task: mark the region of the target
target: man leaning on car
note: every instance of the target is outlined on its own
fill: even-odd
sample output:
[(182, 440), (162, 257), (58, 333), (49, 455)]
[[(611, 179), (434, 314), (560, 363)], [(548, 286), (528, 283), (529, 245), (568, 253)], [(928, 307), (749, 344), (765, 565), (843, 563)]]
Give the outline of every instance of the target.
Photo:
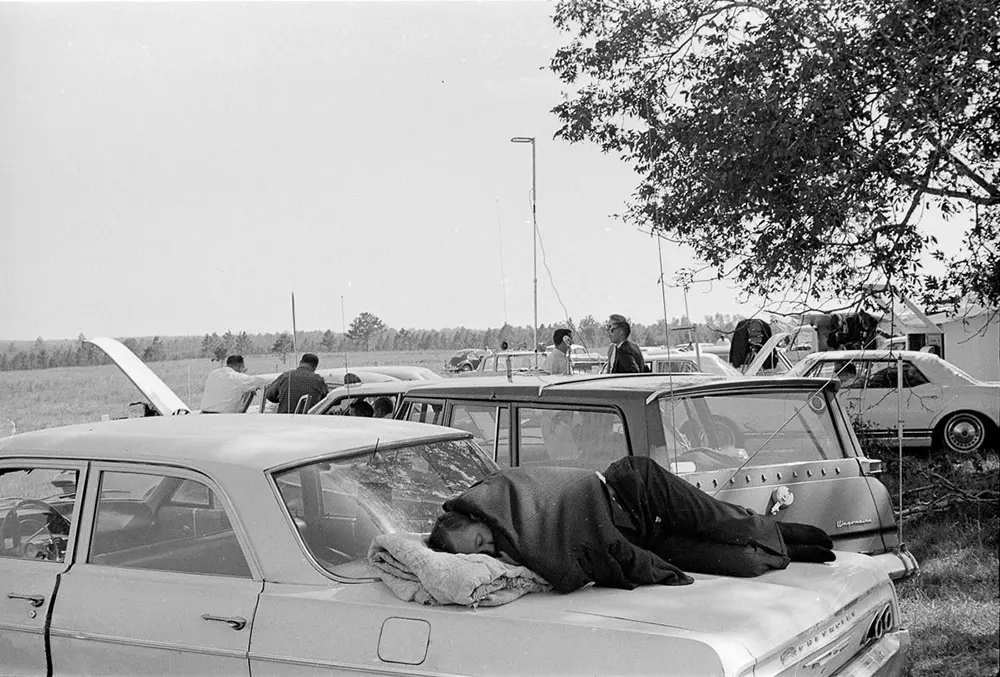
[(269, 378), (247, 375), (243, 355), (231, 355), (227, 357), (225, 366), (211, 371), (206, 380), (200, 410), (204, 413), (240, 413), (245, 397), (258, 389), (268, 385)]
[(278, 404), (277, 413), (295, 413), (298, 402), (305, 396), (309, 397), (306, 407), (316, 403), (328, 394), (328, 388), (323, 378), (315, 373), (319, 360), (315, 354), (305, 353), (301, 358), (299, 366), (295, 369), (284, 372), (267, 387), (265, 394), (268, 401)]

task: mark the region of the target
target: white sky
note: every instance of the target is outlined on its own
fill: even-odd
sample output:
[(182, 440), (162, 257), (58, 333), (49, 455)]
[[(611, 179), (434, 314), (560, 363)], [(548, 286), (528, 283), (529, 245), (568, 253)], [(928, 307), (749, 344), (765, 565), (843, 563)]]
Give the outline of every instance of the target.
[[(79, 335), (136, 336), (290, 330), (289, 294), (295, 292), (298, 330), (342, 330), (341, 297), (346, 321), (367, 310), (393, 328), (494, 327), (532, 323), (531, 146), (511, 144), (512, 136), (536, 136), (538, 226), (547, 257), (538, 252), (538, 322), (552, 324), (565, 318), (544, 266), (546, 261), (570, 317), (603, 319), (615, 311), (647, 324), (663, 317), (656, 241), (615, 219), (637, 180), (630, 170), (594, 147), (555, 141), (560, 84), (546, 67), (561, 39), (552, 26), (548, 2), (517, 2), (61, 4), (0, 2), (0, 339), (73, 338)], [(696, 285), (688, 296), (691, 315), (753, 313), (727, 284)], [(694, 263), (685, 249), (663, 243), (666, 279)], [(668, 315), (684, 313), (681, 291), (667, 288)]]

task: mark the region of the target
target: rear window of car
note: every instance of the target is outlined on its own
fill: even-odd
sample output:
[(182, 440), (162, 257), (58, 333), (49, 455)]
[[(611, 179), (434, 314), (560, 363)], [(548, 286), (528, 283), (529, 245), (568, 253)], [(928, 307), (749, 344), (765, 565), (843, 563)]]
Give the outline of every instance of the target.
[(699, 396), (661, 398), (658, 403), (665, 444), (651, 449), (651, 456), (665, 466), (679, 473), (745, 467), (756, 467), (841, 458), (843, 454), (841, 442), (826, 394), (801, 391), (711, 394)]
[(398, 532), (427, 533), (441, 512), (443, 501), (460, 493), (496, 469), (471, 440), (451, 440), (377, 450), (356, 456), (320, 461), (276, 473), (274, 478), (282, 500), (307, 549), (321, 566), (331, 572), (346, 577), (358, 576), (359, 567), (356, 561), (365, 559), (372, 539), (378, 534)]

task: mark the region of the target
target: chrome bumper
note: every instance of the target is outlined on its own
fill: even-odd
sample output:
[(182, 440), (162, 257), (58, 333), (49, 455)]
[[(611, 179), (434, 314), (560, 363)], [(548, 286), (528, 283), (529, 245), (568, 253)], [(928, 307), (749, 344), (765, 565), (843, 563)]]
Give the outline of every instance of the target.
[(893, 581), (903, 580), (919, 573), (919, 565), (913, 554), (904, 547), (893, 551), (871, 556), (872, 559), (880, 569), (886, 573)]
[(829, 677), (896, 677), (904, 674), (905, 661), (910, 645), (909, 630), (901, 629), (894, 632), (889, 632)]

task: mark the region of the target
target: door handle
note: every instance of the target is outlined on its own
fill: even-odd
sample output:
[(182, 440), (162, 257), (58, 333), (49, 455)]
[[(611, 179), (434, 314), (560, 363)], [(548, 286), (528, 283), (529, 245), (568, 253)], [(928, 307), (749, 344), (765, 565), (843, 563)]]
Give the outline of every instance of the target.
[(213, 621), (227, 623), (232, 629), (237, 631), (241, 630), (245, 627), (247, 622), (245, 618), (239, 617), (224, 617), (207, 614), (202, 614), (202, 618), (207, 621)]
[(45, 597), (41, 595), (23, 594), (15, 593), (8, 593), (8, 599), (20, 599), (28, 601), (31, 606), (35, 607), (39, 607), (43, 605), (45, 600)]

